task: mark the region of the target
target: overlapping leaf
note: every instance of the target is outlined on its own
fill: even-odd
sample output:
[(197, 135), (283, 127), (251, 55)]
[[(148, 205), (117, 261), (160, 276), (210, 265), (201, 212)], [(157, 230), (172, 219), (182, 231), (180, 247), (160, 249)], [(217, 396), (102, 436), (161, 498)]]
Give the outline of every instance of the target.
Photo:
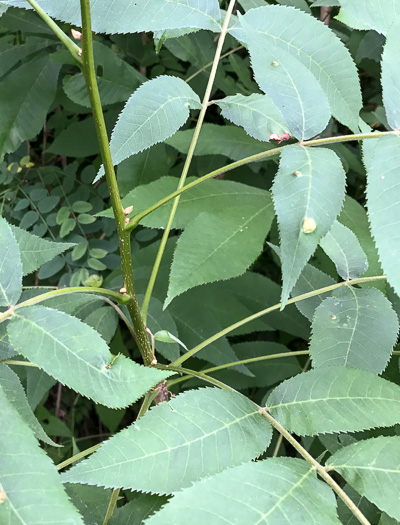
[[(339, 159), (333, 151), (321, 148), (315, 149), (294, 145), (283, 149), (279, 170), (272, 189), (275, 208), (278, 219), (281, 242), (281, 254), (283, 281), (282, 296), (282, 304), (285, 304), (302, 270), (317, 247), (320, 241), (330, 229), (342, 206), (345, 190), (345, 174)], [(315, 228), (304, 227), (304, 221), (311, 218), (311, 225)]]
[(62, 525), (84, 525), (79, 513), (73, 506), (65, 493), (56, 469), (53, 463), (40, 447), (32, 431), (12, 406), (0, 386), (0, 401), (1, 405), (0, 418), (1, 461), (0, 466), (0, 486), (5, 494), (5, 501), (0, 504), (0, 522), (6, 524), (56, 523)]
[[(218, 0), (111, 0), (107, 3), (91, 1), (92, 20), (93, 32), (110, 34), (121, 33), (131, 33), (183, 28), (209, 29), (217, 32), (221, 29), (219, 24), (220, 14)], [(80, 26), (81, 22), (80, 10), (75, 0), (41, 0), (40, 5), (50, 16), (62, 21), (75, 25)], [(30, 9), (29, 4), (24, 0), (4, 0), (3, 4)]]
[[(159, 142), (163, 141), (175, 133), (186, 121), (189, 116), (189, 107), (196, 109), (201, 107), (199, 97), (184, 81), (176, 77), (168, 76), (161, 76), (142, 84), (129, 99), (121, 113), (111, 136), (110, 147), (114, 165), (118, 164), (127, 158), (146, 149)], [(94, 182), (104, 173), (103, 167)]]
[(58, 243), (43, 239), (20, 228), (12, 225), (12, 231), (17, 241), (20, 253), (22, 264), (23, 275), (29, 274), (36, 270), (46, 263), (52, 260), (56, 256), (76, 245), (72, 243)]
[(395, 519), (400, 520), (400, 505), (398, 494), (400, 483), (400, 437), (380, 437), (359, 442), (341, 449), (330, 457), (327, 464), (332, 467), (344, 477), (348, 483), (362, 495), (374, 503), (382, 510)]
[(61, 312), (41, 306), (33, 306), (19, 310), (8, 323), (8, 335), (13, 348), (61, 382), (97, 402), (113, 408), (121, 408), (133, 403), (150, 388), (169, 375), (169, 373), (143, 367), (119, 354), (114, 360), (105, 342), (95, 330), (73, 317)]
[(368, 209), (371, 231), (374, 237), (384, 272), (387, 276), (388, 280), (398, 295), (400, 294), (400, 267), (398, 263), (400, 256), (400, 238), (399, 234), (400, 222), (400, 186), (398, 176), (400, 168), (400, 136), (390, 135), (378, 139), (371, 163), (367, 165), (368, 177), (367, 191)]
[(22, 292), (22, 275), (23, 275), (21, 259), (18, 245), (12, 230), (4, 218), (0, 218), (0, 306), (15, 305), (17, 302)]
[(216, 102), (222, 111), (222, 115), (237, 125), (242, 126), (249, 135), (260, 141), (267, 141), (272, 133), (276, 133), (280, 135), (288, 132), (287, 127), (283, 121), (280, 112), (272, 101), (267, 95), (255, 94), (248, 96), (238, 94), (233, 96), (229, 96)]
[[(40, 131), (56, 92), (58, 74), (61, 66), (53, 61), (48, 55), (33, 60), (23, 65), (8, 75), (2, 82), (0, 88), (0, 113), (2, 117), (0, 123), (0, 161), (6, 153), (14, 152), (24, 140), (34, 138)], [(27, 77), (30, 81), (26, 81)]]
[(197, 391), (188, 391), (167, 403), (163, 403), (154, 408), (141, 419), (103, 444), (101, 448), (87, 460), (80, 463), (65, 473), (63, 477), (65, 482), (73, 482), (111, 487), (122, 487), (137, 490), (164, 493), (170, 493), (189, 486), (194, 481), (255, 458), (263, 452), (268, 445), (271, 438), (271, 427), (259, 412), (257, 406), (245, 397), (233, 392), (207, 388)]
[(195, 518), (197, 523), (209, 523), (211, 518), (213, 525), (221, 525), (229, 523), (239, 523), (243, 525), (268, 524), (273, 525), (291, 525), (296, 523), (340, 525), (336, 512), (336, 502), (332, 491), (327, 485), (317, 479), (312, 467), (302, 460), (290, 458), (271, 458), (266, 460), (239, 466), (212, 477), (176, 494), (165, 507), (145, 522), (149, 525), (163, 525), (167, 523), (178, 525), (185, 525)]
[(190, 223), (178, 241), (171, 269), (169, 288), (165, 306), (171, 302), (173, 298), (192, 287), (207, 283), (236, 277), (244, 273), (262, 251), (265, 238), (269, 231), (274, 216), (271, 198), (266, 198), (261, 207), (240, 207), (221, 210), (219, 213), (202, 213)]
[(357, 431), (375, 427), (392, 426), (400, 422), (400, 387), (373, 374), (364, 370), (338, 367), (327, 367), (310, 371), (285, 381), (270, 394), (267, 403), (271, 413), (286, 429), (299, 435), (314, 435), (322, 433)]
[(338, 274), (345, 280), (353, 279), (358, 277), (364, 273), (368, 267), (368, 262), (365, 254), (361, 247), (355, 234), (348, 228), (337, 221), (335, 221), (326, 236), (321, 240), (320, 245), (325, 252), (335, 264)]
[[(400, 94), (400, 61), (398, 51), (400, 44), (400, 21), (396, 21), (389, 30), (387, 36), (381, 63), (382, 73), (381, 79), (382, 83), (383, 99), (387, 120), (392, 129), (400, 128), (400, 111), (398, 102)], [(397, 13), (400, 15), (400, 6)]]
[(390, 303), (380, 291), (372, 288), (366, 289), (358, 289), (351, 287), (345, 287), (335, 292), (333, 296), (325, 299), (316, 310), (312, 327), (313, 333), (310, 345), (310, 354), (315, 368), (323, 366), (343, 366), (363, 369), (380, 374), (386, 367), (397, 339), (399, 326), (397, 316)]
[(340, 5), (352, 16), (366, 26), (379, 32), (379, 33), (386, 34), (396, 17), (400, 15), (400, 6), (397, 0), (357, 0), (357, 3), (352, 0), (339, 0)]
[[(362, 105), (360, 88), (357, 71), (348, 50), (329, 28), (311, 16), (292, 8), (280, 6), (269, 6), (250, 10), (242, 19), (246, 25), (233, 30), (232, 34), (241, 40), (245, 40), (249, 45), (250, 54), (258, 51), (261, 55), (273, 46), (277, 46), (290, 54), (302, 63), (314, 76), (320, 84), (328, 99), (332, 113), (337, 119), (355, 132), (358, 128), (359, 111)], [(300, 76), (295, 78), (295, 84), (300, 89), (307, 85), (308, 77), (301, 72)], [(270, 53), (265, 56), (264, 65), (265, 73), (269, 75)], [(353, 3), (358, 15), (362, 10), (358, 2), (351, 0), (346, 0), (346, 4)], [(369, 0), (372, 4), (376, 0)], [(396, 0), (390, 0), (391, 4)]]

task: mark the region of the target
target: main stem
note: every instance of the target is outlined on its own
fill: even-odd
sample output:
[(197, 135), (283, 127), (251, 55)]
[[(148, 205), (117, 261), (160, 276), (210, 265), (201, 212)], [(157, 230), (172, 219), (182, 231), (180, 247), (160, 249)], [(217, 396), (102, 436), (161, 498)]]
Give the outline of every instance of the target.
[(125, 217), (122, 206), (111, 155), (96, 77), (93, 50), (93, 41), (92, 37), (90, 5), (89, 0), (80, 0), (82, 20), (82, 71), (86, 82), (102, 159), (104, 167), (117, 229), (124, 285), (129, 300), (127, 304), (136, 336), (136, 340), (145, 365), (150, 365), (154, 357), (149, 342), (145, 327), (136, 298), (133, 277), (133, 270), (129, 232), (125, 228)]
[[(223, 46), (228, 29), (229, 22), (236, 0), (230, 0), (229, 4), (219, 38), (217, 47), (213, 63), (198, 119), (183, 169), (177, 189), (181, 190), (184, 186), (194, 153), (205, 116), (210, 98)], [(178, 205), (180, 200), (179, 194), (174, 200), (167, 224), (164, 232), (152, 271), (152, 273), (146, 291), (141, 310), (143, 317), (146, 321), (149, 304), (161, 262)]]

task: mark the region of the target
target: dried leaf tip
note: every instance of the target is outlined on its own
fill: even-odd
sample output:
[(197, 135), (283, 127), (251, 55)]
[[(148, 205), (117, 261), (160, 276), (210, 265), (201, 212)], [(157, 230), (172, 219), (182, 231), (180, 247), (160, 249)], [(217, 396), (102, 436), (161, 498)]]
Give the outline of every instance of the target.
[(316, 223), (314, 219), (306, 217), (303, 221), (302, 229), (304, 233), (309, 233), (313, 232), (316, 228)]

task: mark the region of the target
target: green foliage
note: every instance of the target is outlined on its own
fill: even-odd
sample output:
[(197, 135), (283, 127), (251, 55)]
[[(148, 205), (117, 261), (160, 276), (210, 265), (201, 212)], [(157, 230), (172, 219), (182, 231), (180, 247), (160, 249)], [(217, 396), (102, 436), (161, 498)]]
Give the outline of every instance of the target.
[(357, 3), (351, 0), (339, 0), (340, 5), (353, 17), (367, 27), (373, 29), (383, 34), (385, 34), (395, 18), (400, 14), (400, 7), (396, 0), (357, 0)]
[(11, 228), (4, 219), (0, 219), (0, 244), (1, 248), (0, 255), (0, 306), (7, 306), (16, 304), (22, 292), (22, 280), (23, 272), (21, 260), (19, 252), (19, 248)]
[[(154, 408), (139, 422), (126, 429), (107, 442), (92, 457), (69, 470), (63, 477), (64, 482), (82, 483), (112, 487), (120, 487), (167, 494), (191, 485), (192, 482), (259, 456), (268, 445), (271, 438), (271, 428), (267, 422), (259, 413), (256, 405), (239, 394), (211, 389), (204, 389), (185, 393), (168, 403), (164, 403)], [(162, 437), (158, 435), (160, 421), (164, 421), (164, 431)], [(134, 477), (130, 476), (133, 470), (137, 473)]]

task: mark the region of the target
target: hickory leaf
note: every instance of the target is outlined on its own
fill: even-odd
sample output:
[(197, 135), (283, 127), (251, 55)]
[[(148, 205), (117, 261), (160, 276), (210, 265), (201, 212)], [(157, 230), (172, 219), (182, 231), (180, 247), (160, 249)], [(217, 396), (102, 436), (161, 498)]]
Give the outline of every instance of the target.
[[(276, 46), (290, 54), (303, 64), (312, 74), (321, 86), (329, 102), (330, 108), (334, 117), (354, 131), (358, 130), (359, 112), (362, 106), (361, 92), (356, 68), (349, 52), (342, 43), (328, 27), (311, 16), (299, 10), (287, 7), (273, 5), (251, 10), (241, 17), (242, 27), (235, 28), (231, 33), (240, 40), (244, 40), (248, 44), (251, 55), (256, 54), (261, 68), (259, 74), (266, 77), (271, 73), (269, 49)], [(305, 70), (297, 69), (301, 76), (295, 78), (294, 82), (296, 87), (301, 90), (308, 88), (316, 92), (314, 85), (308, 86), (308, 74), (303, 74)], [(358, 15), (360, 8), (359, 3), (352, 0), (346, 0), (346, 3), (353, 3)], [(318, 108), (318, 113), (326, 112), (326, 107)], [(277, 88), (276, 98), (280, 97), (280, 87)], [(306, 100), (312, 108), (312, 103), (306, 96)], [(256, 79), (257, 75), (256, 67), (253, 62)], [(295, 69), (291, 72), (295, 76)], [(376, 0), (370, 0), (371, 4)]]
[(310, 345), (310, 353), (314, 367), (329, 366), (343, 366), (363, 369), (380, 374), (386, 367), (397, 339), (399, 326), (397, 316), (390, 303), (380, 291), (372, 288), (368, 289), (357, 289), (353, 287), (345, 287), (335, 292), (333, 296), (325, 299), (315, 311), (312, 328), (313, 333)]
[[(107, 34), (144, 32), (169, 29), (192, 28), (220, 31), (220, 13), (218, 0), (111, 0), (107, 3), (91, 2), (93, 32)], [(73, 25), (80, 26), (81, 22), (80, 11), (75, 0), (41, 0), (40, 5), (50, 16)], [(3, 0), (3, 4), (27, 9), (31, 8), (25, 0)]]
[(154, 408), (141, 419), (103, 444), (100, 449), (87, 460), (78, 464), (63, 475), (64, 482), (80, 483), (110, 487), (122, 487), (136, 490), (168, 494), (189, 486), (192, 482), (254, 458), (260, 455), (268, 445), (272, 434), (270, 425), (259, 412), (257, 405), (238, 393), (207, 388), (183, 393), (168, 403), (162, 403)]
[(176, 525), (185, 525), (195, 517), (198, 523), (208, 523), (212, 515), (212, 525), (221, 525), (229, 523), (239, 523), (243, 525), (268, 524), (273, 525), (290, 525), (297, 523), (336, 525), (341, 524), (336, 514), (336, 502), (333, 493), (329, 487), (317, 478), (311, 466), (302, 460), (291, 458), (271, 458), (255, 463), (253, 462), (238, 466), (195, 484), (191, 487), (179, 492), (157, 513), (146, 521), (146, 525), (162, 525), (169, 523)]
[(282, 153), (279, 170), (274, 182), (272, 190), (275, 208), (278, 219), (281, 242), (281, 255), (283, 280), (282, 295), (282, 305), (284, 306), (301, 272), (321, 240), (331, 228), (342, 206), (345, 190), (345, 174), (339, 159), (333, 151), (323, 148), (315, 149), (294, 145), (284, 148)]
[[(105, 342), (94, 329), (68, 314), (42, 306), (32, 306), (19, 310), (8, 323), (8, 335), (11, 343), (17, 352), (23, 355), (59, 381), (96, 402), (112, 408), (121, 408), (133, 403), (149, 389), (171, 374), (153, 369), (146, 369), (122, 355), (112, 356)], [(29, 332), (29, 338), (24, 336)]]
[[(400, 128), (400, 111), (398, 102), (400, 93), (400, 62), (398, 52), (400, 44), (400, 22), (398, 19), (391, 27), (388, 32), (381, 63), (382, 73), (381, 79), (382, 83), (383, 99), (387, 120), (392, 129)], [(400, 7), (399, 14), (400, 16)]]
[(18, 245), (12, 230), (6, 220), (0, 217), (0, 306), (15, 305), (17, 302), (22, 292), (22, 281), (23, 271), (20, 253)]
[[(185, 123), (189, 116), (189, 108), (200, 109), (200, 100), (196, 93), (182, 80), (176, 77), (168, 76), (160, 76), (145, 83), (138, 88), (128, 100), (118, 119), (111, 137), (110, 147), (114, 165), (118, 165), (125, 159), (148, 148), (157, 143), (163, 141), (172, 135)], [(94, 182), (95, 182), (105, 173), (102, 167)]]
[(172, 264), (167, 298), (164, 307), (170, 303), (174, 297), (193, 287), (210, 282), (236, 277), (244, 273), (262, 251), (264, 241), (272, 223), (273, 215), (273, 206), (269, 196), (260, 207), (245, 207), (241, 206), (212, 213), (203, 212), (189, 224), (178, 241)]
[(330, 457), (327, 464), (340, 474), (358, 492), (376, 505), (382, 510), (395, 519), (400, 520), (400, 504), (398, 496), (398, 491), (400, 484), (400, 436), (379, 437), (358, 442), (341, 449)]
[(285, 381), (275, 388), (268, 398), (267, 405), (271, 414), (275, 418), (289, 431), (301, 435), (314, 435), (322, 433), (337, 433), (358, 431), (375, 427), (392, 426), (400, 422), (400, 387), (365, 370), (340, 367), (323, 367), (296, 376)]
[(352, 0), (339, 0), (340, 5), (345, 9), (348, 14), (360, 22), (365, 26), (375, 30), (382, 34), (386, 34), (396, 17), (400, 15), (400, 6), (397, 0), (357, 0), (357, 3)]

